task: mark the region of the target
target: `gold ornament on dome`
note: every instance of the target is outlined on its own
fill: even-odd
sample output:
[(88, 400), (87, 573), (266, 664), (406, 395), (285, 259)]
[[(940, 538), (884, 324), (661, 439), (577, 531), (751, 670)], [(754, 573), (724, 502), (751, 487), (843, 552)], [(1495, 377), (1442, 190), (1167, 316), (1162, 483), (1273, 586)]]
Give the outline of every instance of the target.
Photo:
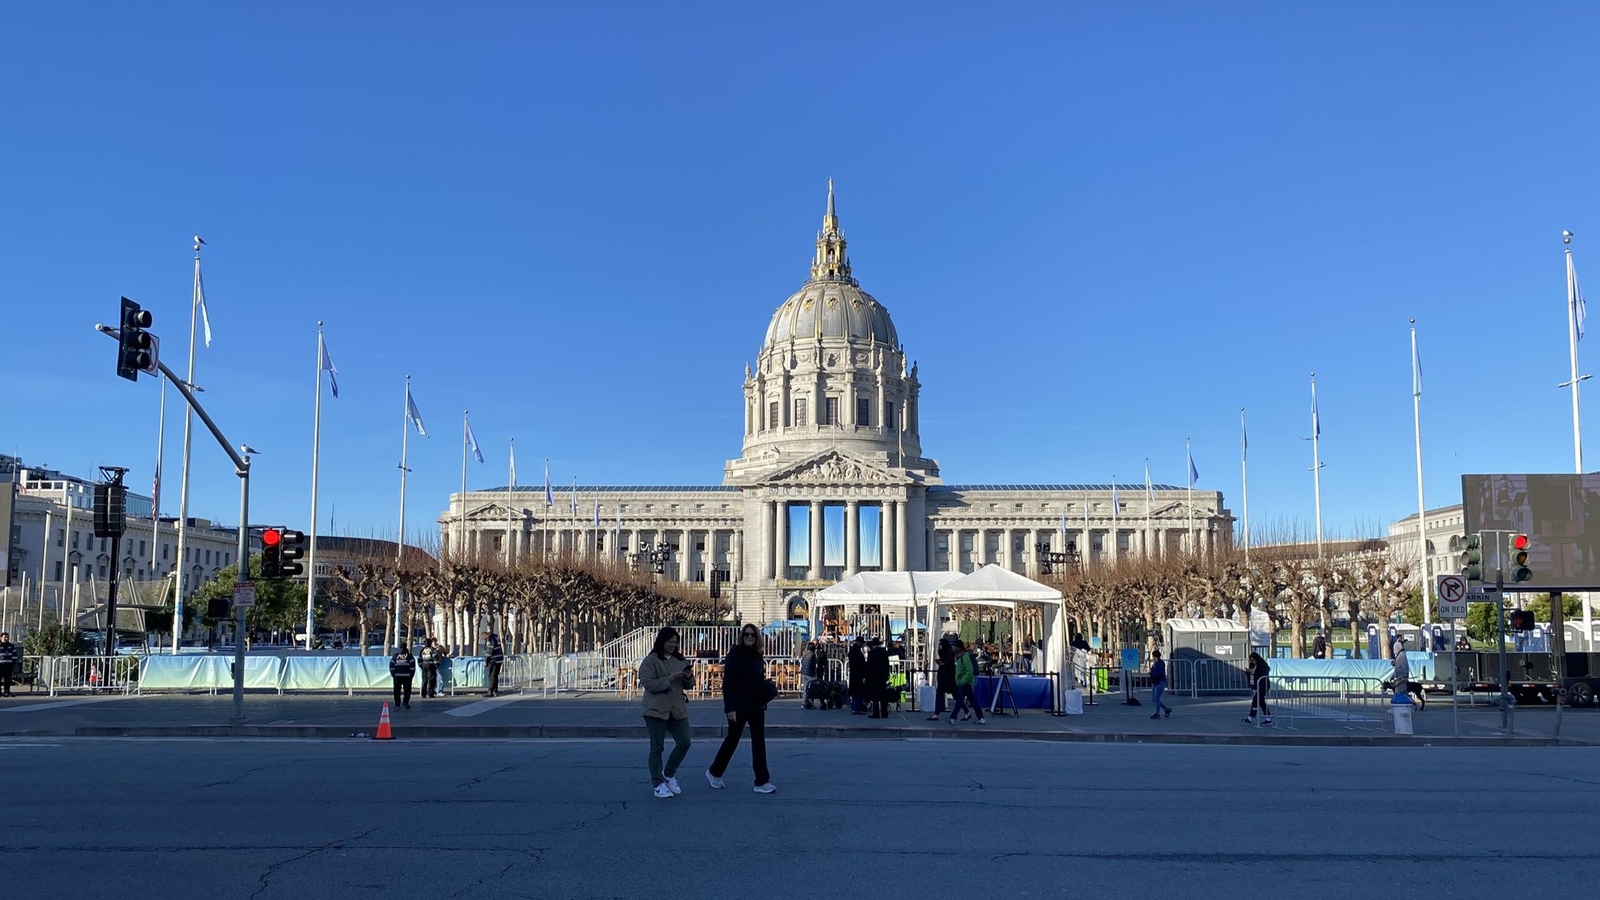
[(802, 304), (804, 309), (809, 310), (813, 307), (813, 300), (808, 298)]

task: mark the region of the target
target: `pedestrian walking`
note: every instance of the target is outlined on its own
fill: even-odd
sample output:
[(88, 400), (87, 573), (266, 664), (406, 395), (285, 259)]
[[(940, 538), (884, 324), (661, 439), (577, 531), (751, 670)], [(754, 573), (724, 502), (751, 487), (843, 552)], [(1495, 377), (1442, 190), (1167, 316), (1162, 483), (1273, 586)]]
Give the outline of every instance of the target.
[(393, 680), (394, 703), (396, 707), (410, 708), (410, 703), (416, 666), (416, 660), (408, 646), (402, 644), (389, 661), (389, 671)]
[(863, 636), (857, 634), (848, 651), (848, 688), (851, 698), (851, 706), (852, 714), (865, 714), (863, 707), (867, 699), (867, 676), (866, 649)]
[(434, 637), (427, 637), (418, 655), (422, 678), (421, 697), (426, 698), (438, 696), (438, 679), (440, 666), (446, 655)]
[(889, 654), (880, 637), (874, 636), (870, 641), (867, 659), (868, 697), (872, 704), (870, 718), (883, 719), (888, 718), (888, 706), (887, 701), (890, 670)]
[[(971, 651), (958, 639), (953, 641), (953, 648), (955, 655), (955, 680), (956, 690), (949, 722), (955, 724), (958, 718), (969, 720), (974, 712), (977, 716), (977, 724), (982, 725), (987, 723), (975, 696), (975, 667)], [(967, 714), (962, 715), (964, 708)]]
[(487, 697), (495, 697), (499, 695), (499, 683), (500, 673), (505, 657), (501, 643), (497, 634), (485, 632), (486, 643), (484, 653), (484, 664), (486, 673)]
[(1149, 672), (1152, 701), (1155, 711), (1150, 718), (1155, 719), (1161, 719), (1164, 710), (1166, 718), (1172, 714), (1172, 708), (1164, 705), (1162, 698), (1167, 685), (1166, 666), (1160, 650), (1153, 650), (1152, 655), (1152, 661)]
[(9, 633), (0, 632), (0, 696), (13, 696), (11, 688), (16, 666), (20, 661), (21, 655), (16, 646), (11, 642)]
[(955, 656), (952, 646), (952, 638), (949, 634), (941, 636), (937, 646), (935, 678), (935, 704), (933, 714), (928, 717), (928, 721), (938, 721), (945, 711), (945, 699), (947, 694), (952, 696), (956, 693), (955, 672)]
[[(665, 799), (681, 794), (681, 787), (674, 776), (689, 750), (691, 739), (685, 693), (693, 684), (692, 664), (680, 653), (680, 635), (675, 628), (669, 626), (658, 630), (652, 649), (639, 666), (639, 683), (644, 688), (643, 713), (650, 743), (648, 763), (654, 797)], [(664, 739), (670, 732), (675, 747), (663, 766)]]
[(1410, 694), (1416, 698), (1419, 709), (1425, 707), (1426, 697), (1421, 685), (1409, 679), (1409, 662), (1406, 651), (1407, 636), (1399, 635), (1392, 646), (1393, 666), (1390, 677), (1394, 693), (1398, 695), (1404, 693)]
[(1248, 659), (1247, 677), (1251, 692), (1251, 701), (1250, 714), (1243, 720), (1248, 724), (1256, 724), (1258, 709), (1263, 724), (1272, 725), (1272, 717), (1266, 700), (1270, 685), (1270, 667), (1265, 659), (1257, 652), (1252, 652)]
[(764, 736), (764, 715), (767, 704), (776, 697), (776, 686), (765, 675), (760, 633), (754, 624), (746, 624), (741, 631), (739, 642), (724, 659), (723, 690), (725, 714), (729, 724), (727, 734), (705, 776), (711, 788), (722, 789), (725, 785), (722, 779), (745, 729), (749, 728), (755, 793), (769, 794), (776, 790), (770, 780)]
[(1312, 657), (1315, 659), (1327, 659), (1327, 641), (1324, 635), (1319, 633), (1314, 639)]

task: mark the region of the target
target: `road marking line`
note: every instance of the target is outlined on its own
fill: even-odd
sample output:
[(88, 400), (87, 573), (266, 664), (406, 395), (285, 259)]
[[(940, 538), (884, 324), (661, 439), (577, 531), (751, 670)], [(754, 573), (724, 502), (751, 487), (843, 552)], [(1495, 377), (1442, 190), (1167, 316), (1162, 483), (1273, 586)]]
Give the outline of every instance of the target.
[(63, 708), (115, 700), (123, 700), (128, 698), (121, 695), (111, 696), (75, 699), (71, 700), (14, 706), (8, 705), (0, 707), (0, 713), (15, 713)]
[(520, 698), (514, 697), (505, 697), (503, 698), (492, 698), (479, 701), (445, 711), (446, 715), (457, 717), (468, 717), (475, 716), (514, 702)]

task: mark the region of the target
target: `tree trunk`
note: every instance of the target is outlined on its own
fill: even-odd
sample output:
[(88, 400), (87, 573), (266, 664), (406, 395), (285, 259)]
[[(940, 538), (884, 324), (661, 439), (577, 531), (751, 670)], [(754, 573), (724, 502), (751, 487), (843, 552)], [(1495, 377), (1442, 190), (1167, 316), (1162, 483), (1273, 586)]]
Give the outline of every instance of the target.
[(1296, 614), (1291, 621), (1291, 658), (1300, 659), (1304, 658), (1303, 648), (1304, 644), (1304, 632), (1305, 626), (1302, 615)]

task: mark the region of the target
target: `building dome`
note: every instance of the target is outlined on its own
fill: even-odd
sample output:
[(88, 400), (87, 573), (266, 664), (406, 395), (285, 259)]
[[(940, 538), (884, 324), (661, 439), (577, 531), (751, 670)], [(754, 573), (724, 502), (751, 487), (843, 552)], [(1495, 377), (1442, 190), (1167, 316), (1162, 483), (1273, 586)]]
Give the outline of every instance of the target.
[(874, 298), (851, 282), (841, 281), (812, 280), (785, 301), (776, 311), (768, 328), (762, 350), (763, 354), (791, 341), (844, 340), (851, 342), (874, 343), (898, 350), (899, 341), (888, 311)]

